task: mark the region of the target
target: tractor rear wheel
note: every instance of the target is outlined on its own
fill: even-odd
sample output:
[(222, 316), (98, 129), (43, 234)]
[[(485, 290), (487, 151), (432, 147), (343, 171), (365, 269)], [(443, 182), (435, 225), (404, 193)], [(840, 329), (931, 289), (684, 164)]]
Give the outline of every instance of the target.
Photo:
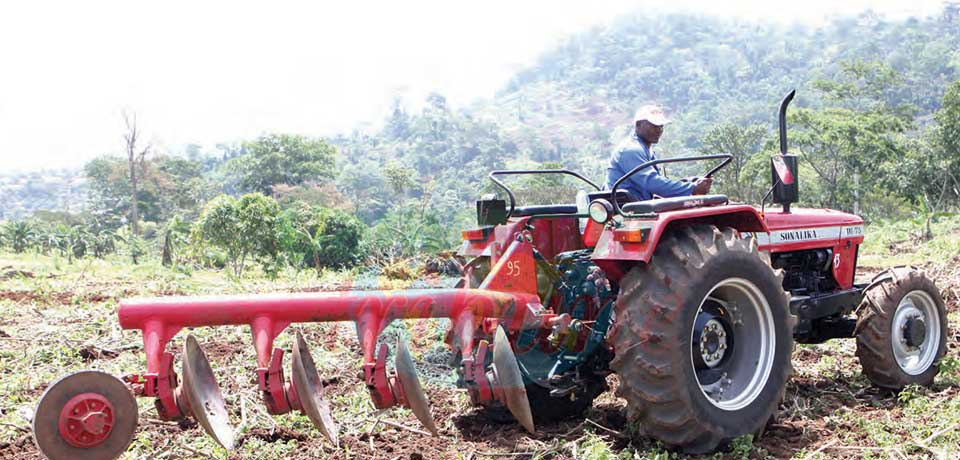
[(678, 230), (662, 238), (650, 263), (635, 267), (622, 279), (612, 338), (616, 356), (610, 365), (619, 376), (618, 395), (626, 400), (628, 419), (636, 425), (639, 432), (690, 453), (707, 453), (738, 436), (761, 432), (779, 406), (791, 371), (792, 323), (781, 275), (773, 270), (764, 254), (759, 253), (754, 240), (741, 239), (735, 229), (695, 226)]
[(908, 267), (898, 267), (879, 275), (876, 282), (868, 289), (858, 310), (858, 321), (856, 330), (857, 352), (864, 374), (878, 387), (899, 390), (909, 384), (930, 385), (939, 371), (939, 362), (946, 351), (947, 321), (944, 304), (937, 288), (924, 272)]

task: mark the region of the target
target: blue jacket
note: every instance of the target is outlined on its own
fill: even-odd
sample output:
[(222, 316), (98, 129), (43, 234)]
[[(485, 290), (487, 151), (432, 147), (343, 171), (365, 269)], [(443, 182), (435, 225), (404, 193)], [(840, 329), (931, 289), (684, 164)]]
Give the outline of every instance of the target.
[[(668, 179), (660, 175), (660, 169), (656, 166), (645, 168), (632, 176), (621, 184), (618, 190), (626, 190), (638, 199), (643, 200), (651, 199), (654, 194), (663, 197), (685, 196), (693, 194), (694, 184)], [(638, 135), (634, 134), (625, 138), (614, 150), (607, 171), (606, 189), (611, 189), (614, 183), (634, 168), (642, 163), (656, 159), (655, 153)]]

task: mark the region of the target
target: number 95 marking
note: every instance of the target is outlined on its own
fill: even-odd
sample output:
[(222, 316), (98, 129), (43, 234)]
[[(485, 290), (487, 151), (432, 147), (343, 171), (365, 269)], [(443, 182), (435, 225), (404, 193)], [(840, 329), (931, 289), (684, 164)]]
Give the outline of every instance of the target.
[(521, 273), (521, 265), (519, 261), (507, 261), (507, 276), (519, 277)]

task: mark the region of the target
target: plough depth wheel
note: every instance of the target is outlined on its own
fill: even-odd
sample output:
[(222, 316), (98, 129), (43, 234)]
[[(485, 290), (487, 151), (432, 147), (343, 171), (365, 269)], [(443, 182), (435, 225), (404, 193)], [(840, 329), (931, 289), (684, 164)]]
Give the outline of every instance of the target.
[(51, 385), (41, 397), (33, 419), (34, 440), (42, 454), (50, 460), (111, 460), (121, 455), (132, 440), (137, 426), (138, 408), (134, 396), (121, 380), (104, 372), (89, 370), (75, 373), (62, 378)]

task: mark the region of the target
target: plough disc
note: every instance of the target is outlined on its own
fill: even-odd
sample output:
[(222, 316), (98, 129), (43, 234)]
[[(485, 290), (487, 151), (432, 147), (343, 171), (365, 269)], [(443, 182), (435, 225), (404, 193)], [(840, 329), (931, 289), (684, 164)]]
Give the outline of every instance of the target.
[(407, 405), (418, 419), (435, 437), (439, 434), (430, 411), (430, 407), (419, 381), (414, 363), (412, 359), (405, 340), (398, 339), (396, 358), (395, 364), (396, 368), (397, 378), (403, 391)]
[(322, 383), (312, 356), (301, 332), (297, 330), (296, 337), (296, 344), (293, 349), (292, 370), (292, 381), (303, 411), (314, 424), (331, 443), (339, 447), (338, 429), (333, 420), (328, 402), (324, 399)]
[(44, 456), (51, 460), (87, 459), (92, 460), (112, 460), (121, 455), (132, 440), (137, 426), (138, 408), (134, 396), (122, 381), (106, 373), (89, 370), (71, 374), (52, 384), (41, 397), (33, 419), (33, 431), (36, 444)]
[(182, 366), (183, 385), (190, 411), (204, 430), (222, 446), (227, 449), (232, 449), (234, 440), (234, 431), (229, 421), (224, 399), (205, 355), (193, 335), (188, 335), (185, 342)]
[(493, 354), (493, 364), (499, 388), (503, 393), (505, 405), (523, 427), (530, 433), (535, 433), (533, 418), (523, 379), (517, 360), (503, 327), (499, 325), (494, 339)]

